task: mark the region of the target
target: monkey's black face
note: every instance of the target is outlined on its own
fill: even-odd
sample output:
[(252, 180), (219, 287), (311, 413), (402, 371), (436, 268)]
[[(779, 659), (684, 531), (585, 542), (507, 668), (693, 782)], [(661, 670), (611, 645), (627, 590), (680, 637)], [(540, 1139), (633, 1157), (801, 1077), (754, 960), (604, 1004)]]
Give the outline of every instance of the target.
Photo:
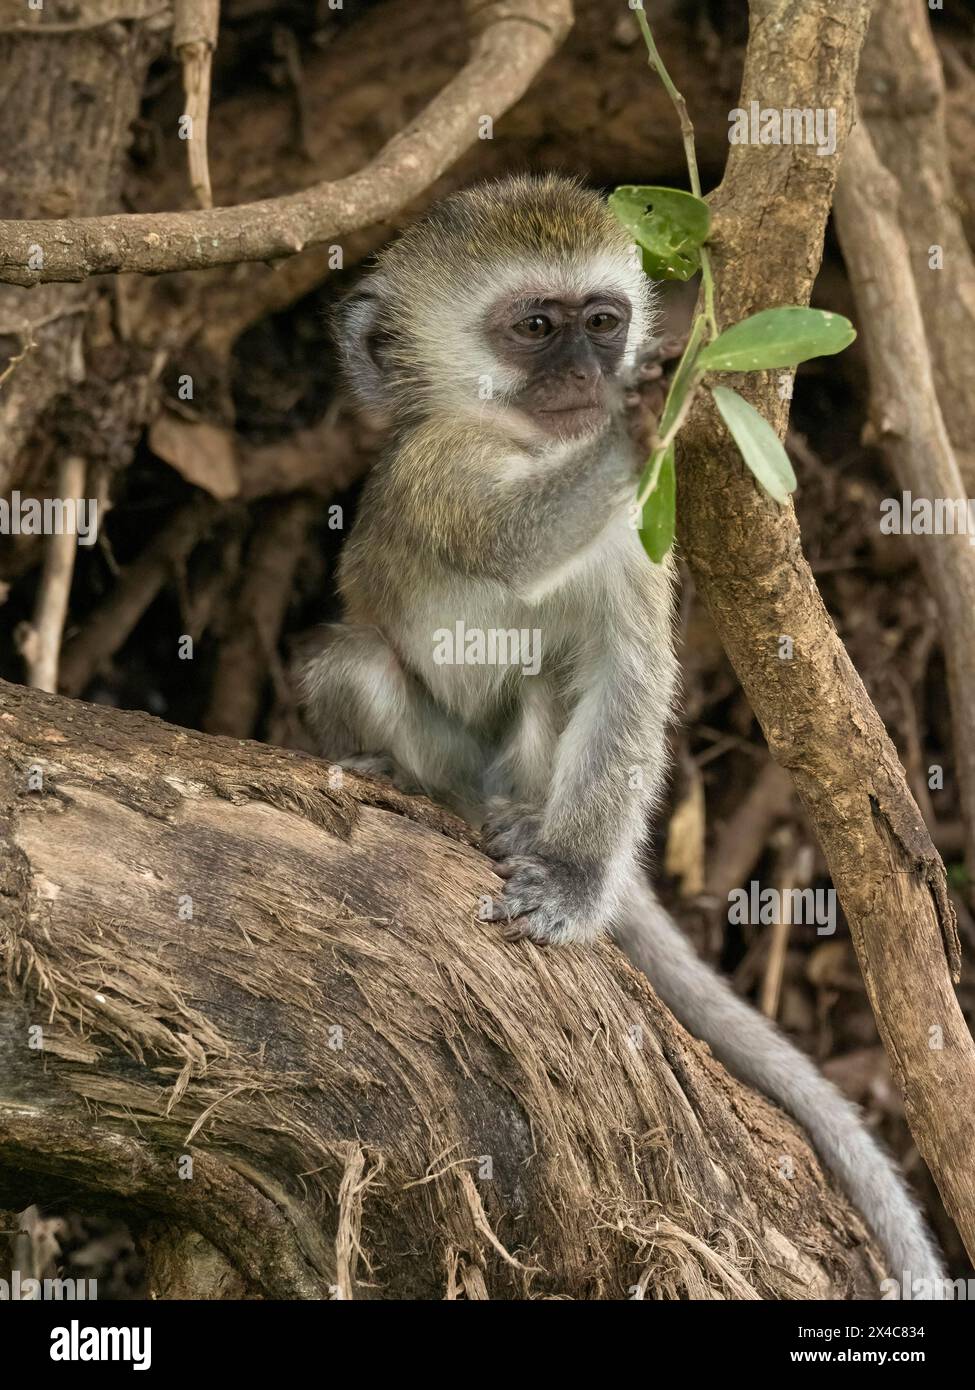
[(623, 360), (632, 309), (626, 297), (613, 293), (600, 293), (584, 298), (513, 298), (497, 304), (487, 317), (486, 329), (489, 343), (503, 365), (517, 370), (524, 382), (511, 398), (511, 405), (528, 415), (545, 434), (554, 438), (579, 436), (598, 428), (607, 420), (616, 397), (613, 386)]

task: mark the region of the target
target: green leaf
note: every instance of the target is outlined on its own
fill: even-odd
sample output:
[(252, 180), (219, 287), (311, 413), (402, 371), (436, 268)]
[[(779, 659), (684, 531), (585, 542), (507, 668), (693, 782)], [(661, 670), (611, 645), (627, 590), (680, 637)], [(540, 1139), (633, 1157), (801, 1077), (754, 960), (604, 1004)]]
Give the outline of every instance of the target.
[[(639, 534), (642, 544), (653, 563), (661, 563), (673, 544), (675, 529), (675, 513), (676, 485), (674, 461), (674, 447), (672, 443), (667, 449), (660, 465), (656, 485), (644, 504)], [(653, 464), (648, 464), (647, 472), (641, 480), (641, 492), (648, 479), (647, 475)]]
[(856, 338), (856, 332), (849, 320), (841, 315), (806, 307), (792, 306), (762, 311), (730, 327), (702, 350), (698, 360), (699, 368), (708, 371), (751, 371), (795, 366), (812, 357), (835, 354), (848, 346)]
[(794, 472), (785, 450), (776, 433), (760, 413), (736, 392), (726, 387), (713, 387), (712, 393), (719, 411), (738, 447), (746, 464), (763, 487), (776, 502), (784, 503), (797, 484)]
[(699, 249), (706, 239), (710, 228), (710, 210), (703, 200), (683, 190), (652, 186), (620, 186), (608, 199), (610, 209), (642, 248), (644, 270), (651, 278), (687, 280), (700, 269)]

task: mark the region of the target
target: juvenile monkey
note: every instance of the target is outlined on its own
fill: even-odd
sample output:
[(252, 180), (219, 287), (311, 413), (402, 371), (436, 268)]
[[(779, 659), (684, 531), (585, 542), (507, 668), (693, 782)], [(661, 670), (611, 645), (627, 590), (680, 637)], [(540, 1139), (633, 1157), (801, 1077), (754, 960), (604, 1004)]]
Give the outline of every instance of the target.
[[(382, 773), (456, 807), (480, 824), (506, 886), (489, 913), (512, 933), (546, 943), (589, 942), (608, 929), (677, 1016), (735, 1072), (797, 1117), (872, 1227), (896, 1275), (938, 1276), (940, 1260), (895, 1166), (865, 1130), (857, 1112), (776, 1029), (701, 961), (657, 901), (638, 864), (646, 818), (660, 798), (677, 673), (671, 635), (673, 566), (652, 564), (643, 552), (631, 515), (639, 464), (624, 426), (621, 385), (651, 330), (650, 288), (629, 238), (597, 195), (566, 179), (517, 177), (473, 188), (445, 200), (383, 252), (378, 267), (340, 309), (339, 336), (349, 381), (362, 406), (388, 423), (392, 442), (365, 485), (358, 517), (339, 564), (345, 614), (302, 677), (306, 708), (325, 755), (344, 765)], [(437, 645), (460, 625), (463, 633), (539, 633), (542, 659), (533, 675), (514, 662), (443, 661)]]

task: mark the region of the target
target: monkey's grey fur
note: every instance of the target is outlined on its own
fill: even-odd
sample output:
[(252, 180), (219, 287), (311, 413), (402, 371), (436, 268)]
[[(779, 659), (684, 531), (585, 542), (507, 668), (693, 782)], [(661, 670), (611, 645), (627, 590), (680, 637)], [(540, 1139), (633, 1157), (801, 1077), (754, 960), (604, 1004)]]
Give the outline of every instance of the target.
[[(631, 521), (637, 462), (623, 427), (619, 382), (649, 333), (648, 287), (629, 240), (597, 196), (568, 180), (513, 178), (469, 190), (444, 201), (383, 254), (377, 270), (343, 308), (338, 329), (350, 382), (362, 405), (389, 422), (393, 444), (371, 475), (339, 569), (346, 621), (328, 628), (326, 647), (304, 672), (304, 702), (324, 753), (336, 762), (392, 776), (455, 806), (480, 824), (507, 886), (489, 916), (540, 942), (588, 942), (607, 927), (681, 1021), (733, 1070), (796, 1115), (879, 1239), (895, 1277), (933, 1278), (941, 1274), (938, 1254), (895, 1166), (866, 1130), (855, 1108), (775, 1029), (697, 958), (644, 879), (638, 857), (647, 817), (660, 797), (677, 672), (671, 637), (672, 566), (649, 563)], [(544, 656), (535, 676), (515, 667), (434, 660), (435, 636), (460, 622), (470, 631), (540, 630)]]

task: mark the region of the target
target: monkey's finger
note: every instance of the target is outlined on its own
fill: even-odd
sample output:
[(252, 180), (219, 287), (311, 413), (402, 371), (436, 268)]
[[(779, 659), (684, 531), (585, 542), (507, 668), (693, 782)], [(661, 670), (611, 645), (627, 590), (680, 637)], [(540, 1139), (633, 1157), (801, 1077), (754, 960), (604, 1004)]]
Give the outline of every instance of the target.
[(537, 909), (534, 905), (530, 906), (516, 900), (502, 898), (492, 898), (490, 910), (486, 915), (485, 920), (509, 923), (514, 919), (529, 915)]
[(495, 871), (500, 878), (509, 879), (518, 871), (523, 871), (527, 874), (537, 873), (537, 864), (529, 857), (509, 854), (499, 857), (493, 861), (495, 865)]
[(503, 898), (499, 897), (492, 897), (489, 904), (480, 915), (482, 920), (494, 922), (504, 921), (509, 923), (513, 914)]
[(514, 923), (501, 932), (504, 941), (515, 943), (525, 940), (532, 940), (536, 946), (547, 947), (549, 943), (544, 937), (533, 936), (527, 928)]

